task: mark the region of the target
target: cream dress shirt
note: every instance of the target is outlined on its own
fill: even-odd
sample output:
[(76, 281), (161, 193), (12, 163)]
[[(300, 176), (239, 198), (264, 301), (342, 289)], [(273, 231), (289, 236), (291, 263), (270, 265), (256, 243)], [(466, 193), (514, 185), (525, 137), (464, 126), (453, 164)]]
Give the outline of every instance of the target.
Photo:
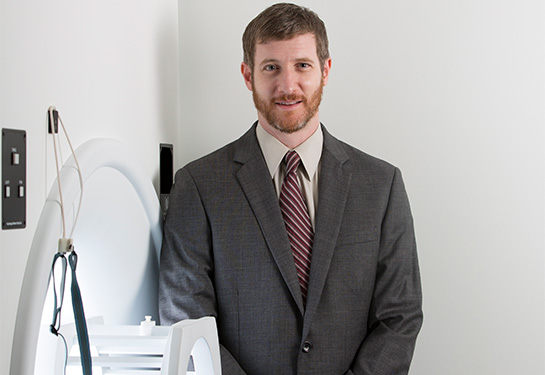
[[(294, 149), (299, 154), (303, 168), (299, 167), (297, 172), (304, 199), (305, 198), (313, 228), (315, 228), (315, 215), (318, 204), (318, 193), (319, 167), (323, 144), (323, 133), (320, 125), (318, 129), (303, 143)], [(276, 190), (277, 196), (279, 199), (282, 184), (285, 174), (285, 166), (282, 162), (286, 152), (291, 150), (266, 131), (259, 123), (256, 128), (256, 135)]]

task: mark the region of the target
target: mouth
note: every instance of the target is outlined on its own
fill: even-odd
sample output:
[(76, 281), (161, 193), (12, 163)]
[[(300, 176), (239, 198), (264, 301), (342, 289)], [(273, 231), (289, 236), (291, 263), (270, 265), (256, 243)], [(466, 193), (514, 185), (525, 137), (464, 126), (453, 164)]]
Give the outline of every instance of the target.
[(297, 100), (299, 101), (279, 101), (275, 103), (277, 105), (284, 108), (290, 108), (299, 104), (302, 103), (302, 100)]

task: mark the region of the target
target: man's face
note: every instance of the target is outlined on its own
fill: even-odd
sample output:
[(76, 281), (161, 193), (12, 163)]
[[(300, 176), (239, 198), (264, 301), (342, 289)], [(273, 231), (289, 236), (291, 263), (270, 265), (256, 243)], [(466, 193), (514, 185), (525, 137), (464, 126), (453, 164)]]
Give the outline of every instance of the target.
[(245, 63), (242, 67), (242, 72), (247, 86), (253, 93), (253, 97), (260, 121), (265, 125), (284, 133), (292, 133), (302, 129), (311, 122), (317, 127), (319, 123), (318, 111), (321, 100), (323, 88), (327, 82), (330, 64), (329, 59), (322, 68), (317, 55), (315, 38), (311, 33), (300, 35), (288, 40), (271, 41), (256, 46), (253, 73)]

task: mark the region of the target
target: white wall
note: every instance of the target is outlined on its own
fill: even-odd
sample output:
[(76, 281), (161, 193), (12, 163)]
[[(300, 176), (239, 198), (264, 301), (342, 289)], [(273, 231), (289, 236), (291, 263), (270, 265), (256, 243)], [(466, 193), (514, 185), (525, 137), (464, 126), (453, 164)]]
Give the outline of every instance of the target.
[[(530, 0), (356, 1), (307, 0), (303, 3), (318, 12), (328, 25), (333, 64), (320, 115), (331, 133), (370, 153), (394, 163), (403, 170), (416, 224), (425, 300), (425, 324), (419, 338), (411, 373), (424, 375), (545, 374), (545, 291), (544, 287), (545, 213), (545, 38), (543, 2)], [(272, 1), (236, 0), (227, 2), (180, 1), (180, 42), (183, 148), (180, 162), (186, 162), (240, 136), (256, 118), (250, 94), (246, 89), (239, 72), (242, 33), (247, 23)]]
[[(27, 137), (27, 228), (20, 230), (0, 231), (0, 358), (0, 374), (8, 374), (13, 329), (20, 289), (30, 245), (45, 198), (55, 177), (52, 165), (53, 152), (50, 138), (46, 136), (46, 111), (50, 105), (55, 105), (60, 113), (75, 147), (92, 138), (107, 137), (118, 139), (137, 152), (144, 168), (157, 186), (159, 143), (174, 143), (175, 153), (178, 146), (178, 59), (177, 0), (150, 1), (107, 0), (85, 1), (55, 0), (46, 2), (37, 0), (23, 1), (0, 0), (0, 127), (26, 130)], [(66, 148), (63, 155), (69, 156)]]
[[(381, 1), (318, 0), (304, 2), (322, 16), (328, 27), (334, 64), (322, 107), (322, 120), (333, 134), (366, 151), (398, 165), (403, 171), (416, 222), (425, 298), (425, 323), (419, 339), (411, 374), (429, 375), (540, 374), (545, 372), (544, 286), (545, 212), (545, 143), (544, 10), (541, 0)], [(51, 165), (51, 152), (45, 132), (45, 115), (48, 105), (57, 105), (76, 146), (91, 138), (102, 136), (117, 138), (140, 152), (143, 166), (156, 181), (158, 142), (174, 142), (177, 167), (240, 136), (256, 118), (250, 95), (240, 78), (241, 35), (248, 21), (272, 2), (262, 0), (180, 1), (180, 54), (181, 126), (177, 127), (176, 1), (18, 1), (0, 0), (0, 126), (28, 131), (28, 206), (26, 230), (0, 231), (0, 305), (0, 373), (7, 374), (12, 333), (19, 290), (32, 237), (45, 196), (54, 177), (44, 164)]]

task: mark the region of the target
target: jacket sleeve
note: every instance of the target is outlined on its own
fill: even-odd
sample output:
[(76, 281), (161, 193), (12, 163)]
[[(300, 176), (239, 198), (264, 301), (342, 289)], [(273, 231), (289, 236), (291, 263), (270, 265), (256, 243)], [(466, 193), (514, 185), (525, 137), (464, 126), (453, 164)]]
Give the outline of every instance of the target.
[[(211, 233), (205, 209), (203, 205), (199, 191), (190, 173), (186, 169), (182, 169), (176, 173), (175, 183), (171, 191), (170, 204), (165, 222), (160, 260), (159, 291), (159, 307), (160, 321), (162, 325), (170, 325), (184, 319), (195, 319), (208, 316), (218, 317), (213, 275), (214, 271), (213, 252), (211, 241)], [(220, 337), (220, 345), (223, 374), (245, 374), (241, 368), (226, 348), (222, 346)]]
[(412, 215), (400, 171), (396, 169), (393, 176), (388, 203), (383, 219), (381, 228), (380, 245), (375, 286), (370, 308), (368, 324), (369, 332), (360, 349), (352, 367), (352, 373), (356, 375), (400, 375), (408, 373), (414, 350), (416, 338), (423, 322), (421, 285)]

